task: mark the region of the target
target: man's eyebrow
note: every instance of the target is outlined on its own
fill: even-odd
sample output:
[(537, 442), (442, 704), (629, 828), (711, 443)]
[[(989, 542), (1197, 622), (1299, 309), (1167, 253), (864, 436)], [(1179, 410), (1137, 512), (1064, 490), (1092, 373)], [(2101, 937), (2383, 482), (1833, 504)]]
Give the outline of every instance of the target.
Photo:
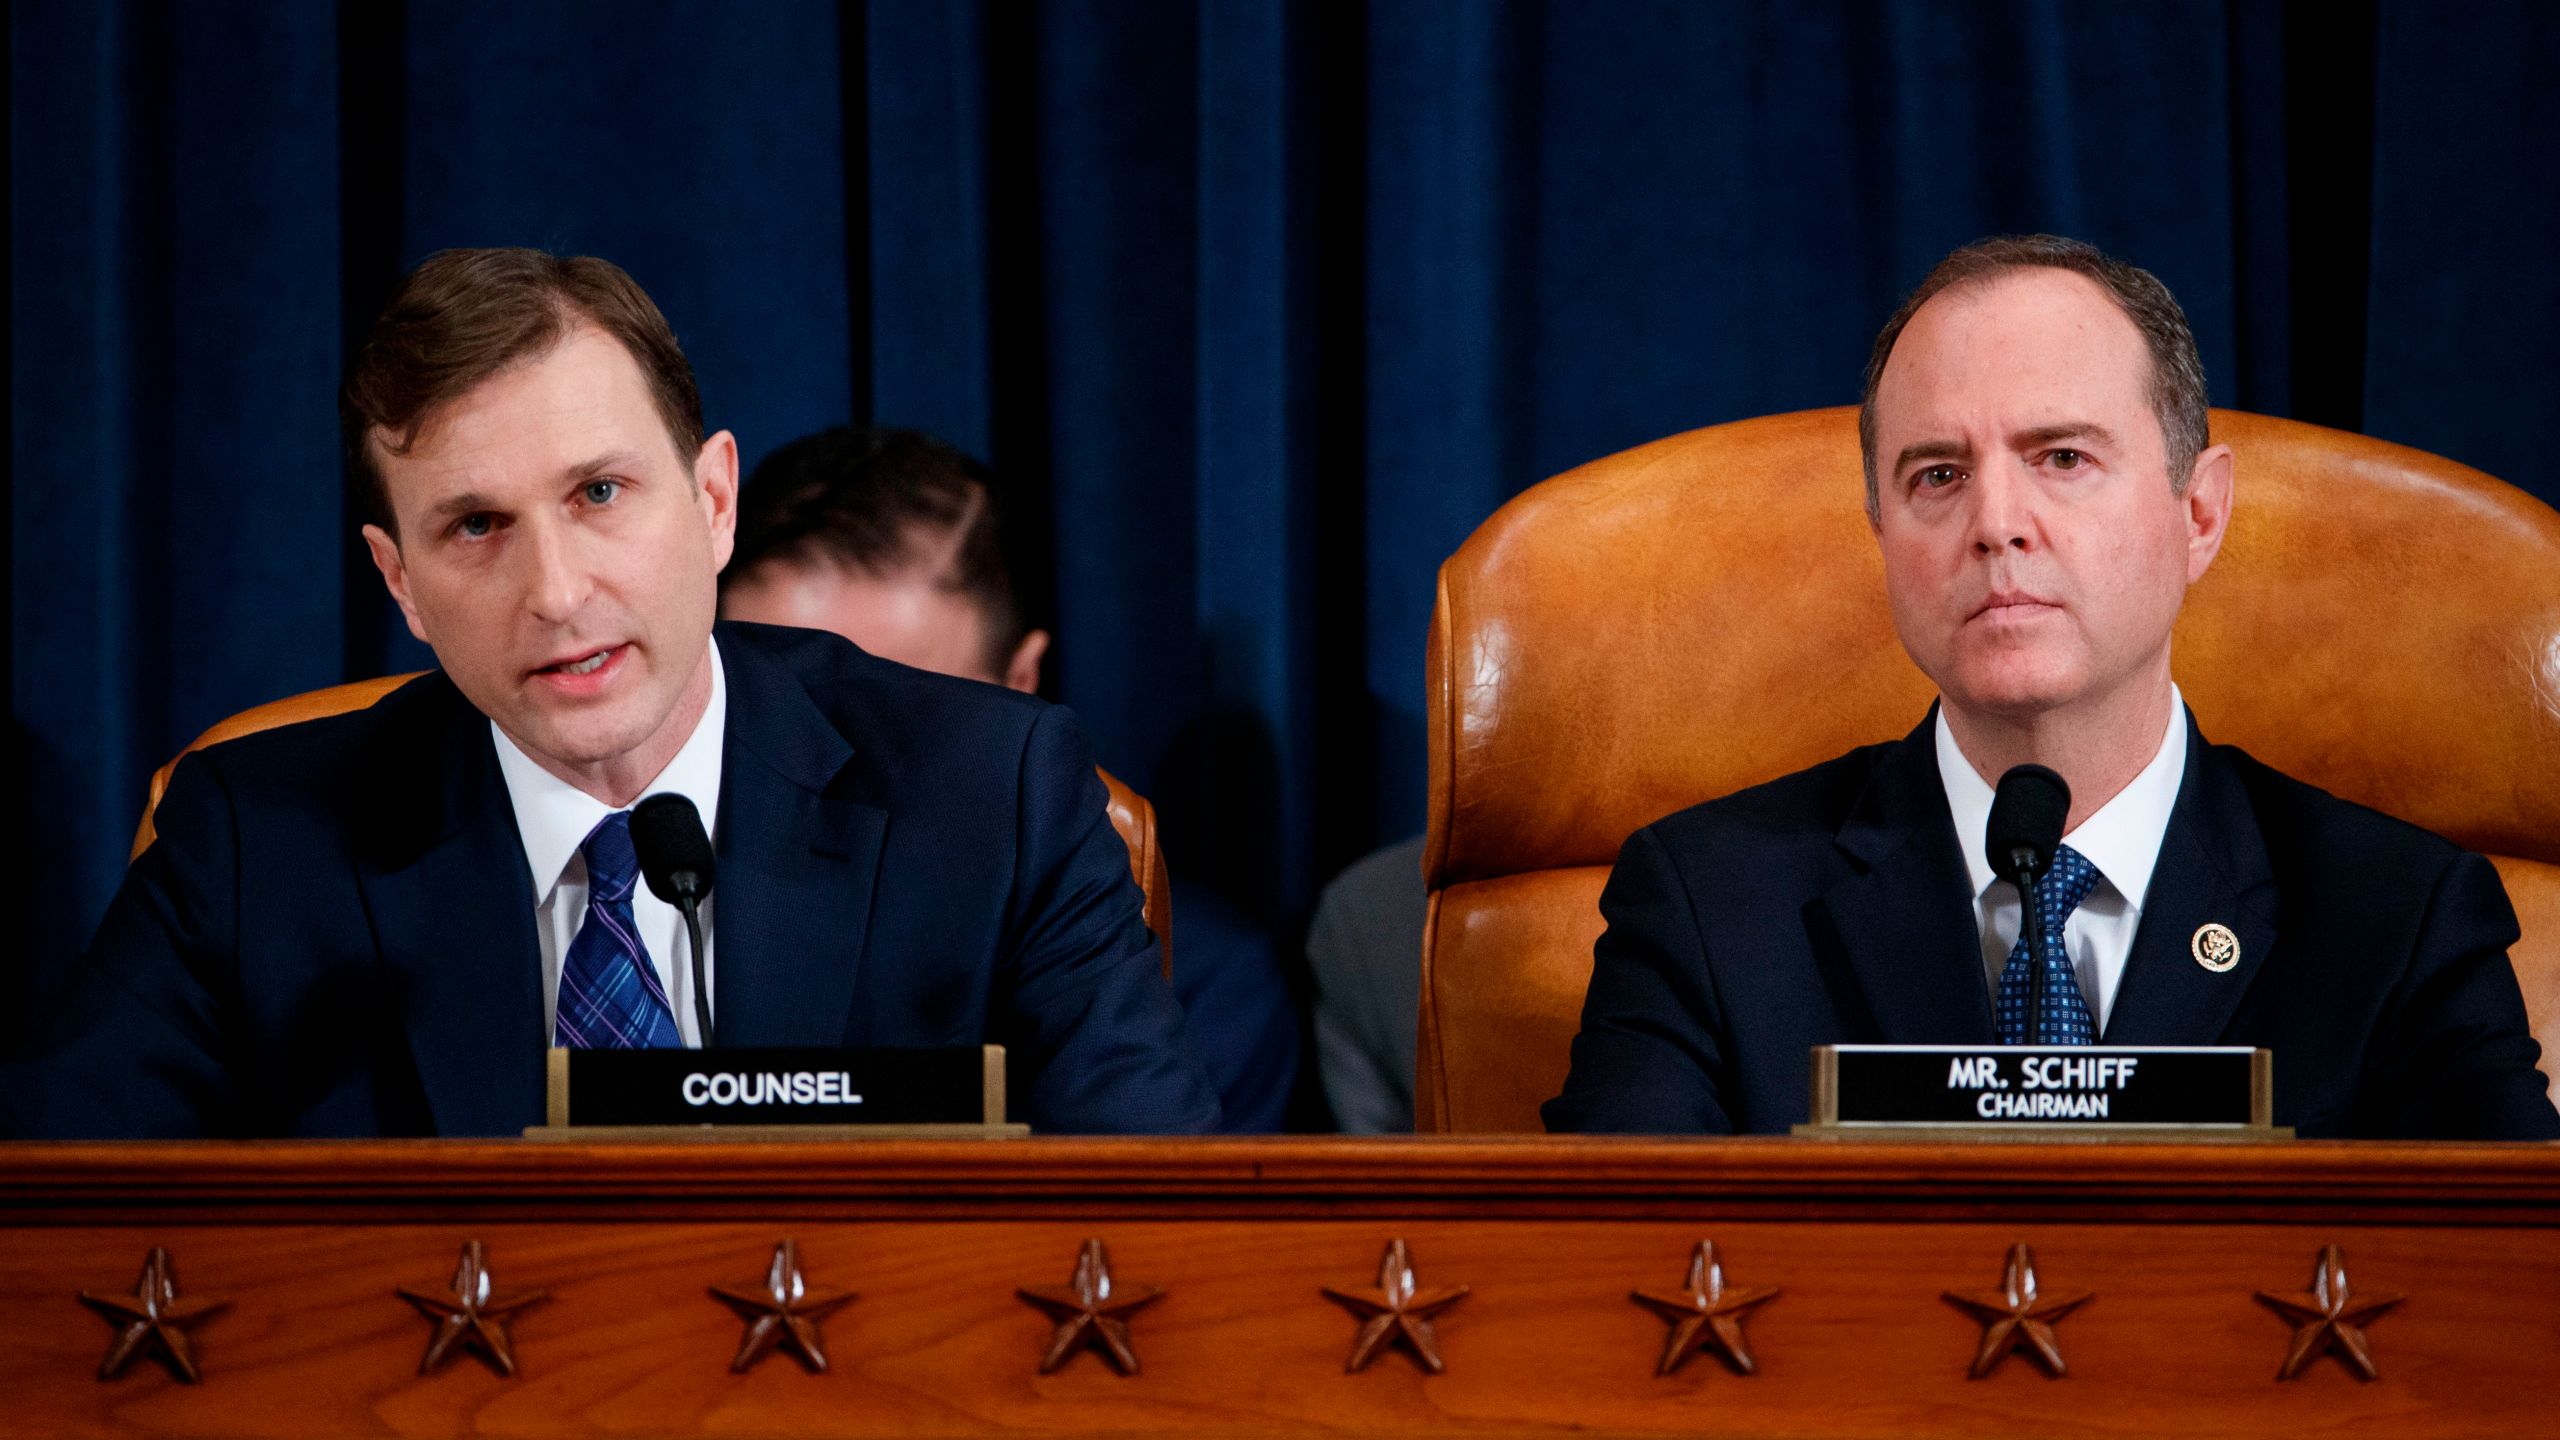
[(1899, 454), (1892, 469), (1897, 474), (1918, 460), (1963, 460), (1970, 456), (1969, 448), (1962, 442), (1951, 439), (1930, 439), (1906, 446)]
[(496, 508), (495, 502), (480, 492), (466, 491), (444, 499), (431, 507), (429, 514), (430, 519), (445, 520)]
[(579, 464), (568, 467), (561, 474), (562, 482), (569, 484), (577, 484), (605, 474), (627, 474), (637, 471), (644, 463), (639, 453), (626, 450), (617, 450), (598, 455)]
[(2018, 432), (2011, 437), (2013, 448), (2024, 449), (2071, 440), (2079, 440), (2106, 447), (2118, 446), (2118, 437), (2107, 427), (2091, 421), (2072, 421), (2037, 427)]

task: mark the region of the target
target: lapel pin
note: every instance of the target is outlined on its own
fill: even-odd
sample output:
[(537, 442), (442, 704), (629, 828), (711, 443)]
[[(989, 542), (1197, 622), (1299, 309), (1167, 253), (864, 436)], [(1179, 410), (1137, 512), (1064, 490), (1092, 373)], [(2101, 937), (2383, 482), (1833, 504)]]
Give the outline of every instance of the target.
[(2240, 958), (2239, 939), (2231, 928), (2216, 921), (2198, 927), (2191, 940), (2191, 953), (2198, 964), (2207, 970), (2216, 973), (2225, 973), (2235, 968)]

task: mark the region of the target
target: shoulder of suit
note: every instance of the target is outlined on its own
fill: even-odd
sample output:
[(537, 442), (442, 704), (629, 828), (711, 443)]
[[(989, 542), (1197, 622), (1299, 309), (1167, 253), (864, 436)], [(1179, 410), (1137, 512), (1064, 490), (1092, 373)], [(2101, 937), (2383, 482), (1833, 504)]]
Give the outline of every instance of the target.
[(2332, 861), (2351, 870), (2407, 874), (2420, 869), (2433, 874), (2463, 852), (2463, 848), (2441, 835), (2376, 809), (2346, 799), (2266, 765), (2236, 746), (2209, 745), (2205, 753), (2231, 771), (2247, 793), (2255, 818), (2273, 858), (2303, 860), (2326, 869)]
[(1712, 837), (1772, 844), (1797, 839), (1829, 845), (1881, 768), (1905, 740), (1859, 747), (1822, 763), (1688, 807), (1645, 827), (1667, 843), (1691, 843)]
[(1408, 912), (1418, 917), (1428, 902), (1421, 868), (1427, 836), (1415, 836), (1369, 853), (1345, 868), (1325, 885), (1318, 898), (1312, 929), (1329, 929), (1344, 925), (1359, 926), (1375, 920), (1397, 924)]
[(215, 765), (231, 788), (276, 786), (317, 787), (325, 793), (342, 794), (350, 783), (361, 783), (364, 773), (380, 764), (385, 750), (412, 751), (435, 728), (462, 720), (481, 719), (439, 670), (424, 673), (366, 707), (276, 726), (221, 741), (190, 753)]
[[(1027, 730), (1051, 703), (998, 685), (926, 671), (874, 656), (832, 632), (727, 621), (716, 632), (724, 645), (750, 650), (790, 671), (820, 710), (858, 745), (881, 730), (912, 732), (925, 736), (947, 734), (988, 724)], [(731, 694), (738, 694), (733, 675)]]

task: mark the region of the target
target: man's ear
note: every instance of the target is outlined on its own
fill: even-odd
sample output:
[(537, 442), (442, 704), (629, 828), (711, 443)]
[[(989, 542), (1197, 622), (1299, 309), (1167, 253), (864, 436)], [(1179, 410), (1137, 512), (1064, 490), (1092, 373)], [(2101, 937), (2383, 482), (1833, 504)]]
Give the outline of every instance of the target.
[(707, 439), (695, 457), (694, 468), (697, 496), (710, 532), (715, 574), (724, 569), (733, 553), (739, 486), (739, 459), (733, 432), (722, 430)]
[(2214, 561), (2225, 538), (2234, 496), (2234, 453), (2228, 445), (2215, 445), (2199, 453), (2182, 499), (2189, 536), (2189, 585), (2202, 578)]
[(432, 646), (433, 642), (425, 630), (409, 589), (402, 555), (397, 542), (381, 526), (366, 524), (361, 531), (371, 557), (415, 638)]
[(1041, 666), (1051, 638), (1046, 630), (1033, 629), (1026, 634), (1013, 653), (1004, 673), (1003, 682), (1007, 687), (1026, 694), (1036, 694), (1039, 688)]

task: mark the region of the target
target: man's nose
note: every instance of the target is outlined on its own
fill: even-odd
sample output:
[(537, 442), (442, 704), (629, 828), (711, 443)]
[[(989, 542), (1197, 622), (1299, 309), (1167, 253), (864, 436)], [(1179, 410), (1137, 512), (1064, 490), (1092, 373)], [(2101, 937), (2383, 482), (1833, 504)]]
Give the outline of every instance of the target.
[(520, 551), (530, 568), (524, 587), (527, 608), (537, 619), (550, 624), (565, 624), (578, 614), (592, 590), (592, 579), (576, 537), (562, 527), (534, 521), (526, 527), (531, 533)]
[(1972, 511), (1973, 547), (1979, 553), (2035, 549), (2037, 492), (2032, 477), (2015, 464), (1995, 463), (1981, 467), (1973, 478), (1971, 490), (1974, 502)]

